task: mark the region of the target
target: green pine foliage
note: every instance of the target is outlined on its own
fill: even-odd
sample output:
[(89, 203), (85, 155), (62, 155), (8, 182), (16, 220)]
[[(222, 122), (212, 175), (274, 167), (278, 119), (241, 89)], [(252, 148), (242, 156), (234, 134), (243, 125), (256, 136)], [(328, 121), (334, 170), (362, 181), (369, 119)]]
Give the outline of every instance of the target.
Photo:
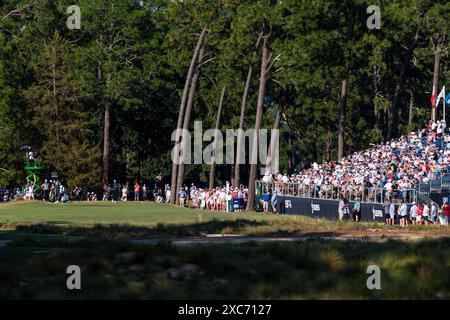
[[(202, 1), (141, 0), (77, 0), (81, 10), (81, 30), (70, 30), (66, 27), (68, 0), (55, 1), (45, 0), (5, 0), (0, 3), (0, 184), (15, 185), (24, 181), (22, 145), (34, 145), (49, 171), (55, 169), (70, 186), (82, 185), (91, 189), (101, 189), (104, 118), (105, 106), (111, 105), (109, 172), (110, 179), (152, 181), (160, 177), (167, 182), (170, 178), (170, 152), (173, 146), (170, 136), (175, 127), (186, 75), (195, 45), (202, 28), (206, 25), (205, 51), (191, 121), (202, 120), (204, 130), (214, 127), (220, 93), (223, 87), (227, 86), (220, 129), (238, 128), (242, 95), (250, 62), (254, 65), (247, 106), (245, 128), (254, 127), (259, 78), (261, 50), (253, 51), (264, 21), (271, 27), (268, 47), (271, 58), (265, 95), (274, 99), (273, 105), (264, 105), (263, 128), (272, 128), (280, 104), (282, 87), (287, 89), (287, 99), (281, 126), (281, 171), (292, 171), (311, 161), (333, 160), (337, 159), (341, 82), (345, 77), (348, 81), (343, 153), (348, 154), (423, 126), (423, 121), (430, 118), (430, 103), (435, 55), (438, 49), (441, 55), (439, 85), (449, 85), (449, 31), (450, 5), (447, 1), (413, 0), (409, 1), (319, 0), (248, 1), (244, 0)], [(187, 165), (185, 182), (198, 180), (207, 183), (208, 165)], [(369, 30), (366, 25), (368, 6), (373, 4), (381, 6), (381, 30)], [(230, 180), (230, 165), (218, 165), (217, 182)], [(403, 67), (405, 72), (395, 109), (393, 103), (397, 84)], [(242, 166), (242, 176), (248, 175), (248, 168)]]

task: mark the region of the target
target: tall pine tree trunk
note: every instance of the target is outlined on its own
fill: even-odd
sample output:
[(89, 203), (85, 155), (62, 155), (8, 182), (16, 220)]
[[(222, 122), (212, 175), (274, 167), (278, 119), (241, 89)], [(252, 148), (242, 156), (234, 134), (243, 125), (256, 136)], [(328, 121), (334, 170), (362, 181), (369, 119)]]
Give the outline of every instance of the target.
[[(283, 113), (285, 109), (287, 101), (287, 87), (284, 85), (281, 89), (281, 95), (280, 104), (276, 114), (275, 120), (273, 126), (273, 131), (278, 130), (279, 130)], [(267, 170), (268, 170), (270, 169), (268, 168), (273, 166), (274, 159), (271, 157), (275, 156), (279, 156), (277, 155), (273, 155), (272, 148), (275, 148), (276, 138), (276, 134), (275, 136), (272, 132), (268, 150), (268, 155), (266, 165)], [(276, 159), (275, 171), (279, 171), (278, 163), (279, 165), (279, 159)], [(272, 172), (275, 173), (277, 172)]]
[[(196, 46), (186, 78), (184, 87), (183, 94), (180, 105), (179, 113), (177, 123), (177, 129), (181, 129), (183, 125), (183, 121), (185, 112), (186, 101), (188, 97), (189, 86), (194, 72), (196, 62), (198, 58), (199, 51), (203, 44), (206, 31), (206, 27), (204, 27), (201, 33)], [(178, 165), (174, 162), (172, 166), (171, 181), (171, 190), (170, 203), (174, 204), (175, 202), (177, 192), (176, 187), (177, 181)]]
[[(252, 78), (253, 72), (253, 65), (254, 64), (250, 63), (249, 67), (246, 81), (244, 91), (242, 98), (240, 114), (239, 129), (239, 133), (237, 139), (236, 157), (233, 183), (235, 187), (239, 187), (240, 177), (240, 168), (241, 170), (240, 163), (245, 159), (241, 159), (240, 154), (240, 150), (243, 150), (245, 147), (245, 142), (243, 133), (245, 120), (245, 116), (248, 98), (249, 90)], [(257, 41), (255, 45), (253, 55), (255, 55), (260, 45), (261, 40), (262, 36), (261, 32), (258, 37)]]
[(253, 144), (250, 156), (251, 161), (250, 168), (248, 188), (248, 194), (247, 211), (254, 211), (255, 193), (255, 181), (257, 177), (258, 160), (259, 138), (259, 132), (262, 126), (263, 114), (264, 98), (266, 89), (268, 61), (268, 50), (267, 46), (268, 36), (266, 32), (263, 38), (262, 57), (261, 62), (260, 81), (258, 94), (257, 109), (255, 124), (255, 130), (254, 135)]
[(388, 141), (394, 137), (395, 133), (395, 127), (397, 118), (397, 113), (398, 105), (402, 88), (406, 75), (406, 71), (410, 58), (409, 52), (406, 56), (405, 60), (402, 64), (399, 78), (396, 85), (394, 94), (394, 98), (391, 107), (388, 111), (387, 138)]
[[(209, 184), (209, 188), (212, 189), (214, 188), (215, 173), (216, 155), (217, 137), (214, 137), (213, 147), (213, 151), (214, 155), (213, 154), (212, 162), (210, 167)], [(220, 97), (217, 114), (215, 126), (216, 131), (219, 130), (220, 126), (221, 117), (224, 98), (226, 90), (226, 87), (223, 87)]]
[[(104, 123), (103, 146), (103, 155), (102, 159), (103, 171), (102, 177), (103, 181), (103, 187), (105, 193), (108, 187), (109, 181), (109, 170), (110, 148), (110, 135), (111, 113), (111, 107), (112, 103), (109, 97), (105, 104), (104, 119)], [(111, 80), (111, 76), (108, 72), (107, 79), (107, 87)]]
[(400, 73), (399, 77), (396, 84), (393, 101), (391, 107), (388, 111), (387, 137), (387, 140), (391, 140), (395, 134), (395, 129), (397, 117), (397, 111), (401, 93), (403, 85), (406, 79), (406, 74), (407, 68), (411, 60), (413, 52), (416, 46), (419, 39), (419, 29), (417, 29), (413, 42), (411, 46), (405, 56), (401, 66)]
[[(112, 102), (113, 102), (111, 97), (107, 97), (105, 108), (104, 117), (104, 136), (103, 161), (103, 182), (104, 192), (107, 192), (107, 187), (109, 183), (109, 171), (110, 149), (110, 142), (111, 110)], [(113, 69), (109, 68), (107, 73), (106, 86), (108, 91), (111, 80), (111, 73)], [(112, 52), (114, 44), (114, 39), (111, 35), (109, 38), (108, 49)], [(101, 39), (103, 39), (103, 33), (101, 33)], [(101, 77), (101, 72), (97, 74)]]
[(348, 82), (347, 76), (342, 80), (341, 85), (341, 93), (339, 105), (339, 118), (338, 141), (338, 161), (341, 161), (344, 156), (345, 142), (345, 119), (346, 113)]
[(408, 130), (411, 131), (413, 130), (413, 121), (414, 103), (414, 94), (412, 91), (411, 94), (409, 104), (408, 121)]
[[(350, 69), (351, 57), (345, 57), (344, 53), (345, 61), (345, 71), (343, 79), (341, 81), (341, 93), (339, 103), (339, 112), (338, 135), (338, 149), (337, 151), (338, 161), (341, 161), (344, 156), (345, 150), (345, 130), (346, 112), (347, 104), (348, 82)], [(356, 14), (354, 10), (351, 20), (349, 34), (349, 39), (353, 45), (353, 37), (356, 19)], [(314, 149), (317, 153), (317, 148), (316, 144), (317, 138), (315, 137), (313, 140)], [(314, 132), (314, 137), (316, 134)]]
[[(440, 45), (438, 42), (435, 46), (434, 51), (434, 62), (433, 83), (433, 89), (434, 91), (435, 89), (436, 97), (439, 92), (438, 88), (439, 84), (440, 63), (441, 57), (441, 50)], [(435, 106), (432, 110), (432, 120), (436, 122), (436, 110), (438, 106)]]
[(126, 143), (124, 147), (125, 169), (125, 183), (128, 184), (131, 177), (130, 176), (131, 158), (131, 151), (129, 145), (128, 147), (128, 143)]
[(288, 171), (292, 169), (293, 169), (293, 159), (292, 161), (293, 153), (293, 149), (292, 138), (290, 132), (288, 132), (288, 150)]
[[(200, 66), (203, 60), (204, 50), (204, 46), (202, 43), (198, 54), (198, 58), (195, 70), (192, 79), (189, 92), (188, 100), (186, 104), (186, 108), (183, 123), (183, 129), (188, 131), (189, 127), (190, 121), (197, 84), (200, 72)], [(178, 166), (177, 181), (176, 188), (171, 192), (176, 192), (176, 203), (179, 203), (179, 199), (178, 192), (184, 183), (185, 166), (184, 161), (187, 150), (184, 150), (180, 159), (180, 163)]]
[(375, 65), (373, 67), (373, 76), (372, 83), (373, 81), (374, 105), (374, 120), (375, 128), (379, 130), (383, 130), (384, 127), (382, 121), (382, 110), (379, 110), (376, 101), (377, 96), (378, 98), (379, 92), (379, 71)]
[(333, 134), (329, 127), (325, 138), (325, 159), (327, 162), (331, 161), (331, 152), (332, 140)]

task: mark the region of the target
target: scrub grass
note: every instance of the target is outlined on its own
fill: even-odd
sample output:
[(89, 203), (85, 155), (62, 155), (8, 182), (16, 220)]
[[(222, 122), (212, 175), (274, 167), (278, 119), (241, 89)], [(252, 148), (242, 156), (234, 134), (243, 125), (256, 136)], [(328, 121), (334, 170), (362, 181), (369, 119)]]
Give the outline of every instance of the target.
[[(29, 247), (14, 246), (0, 249), (0, 299), (7, 299), (395, 299), (450, 299), (450, 275), (448, 271), (450, 264), (450, 239), (444, 239), (413, 242), (386, 241), (377, 243), (361, 241), (341, 241), (317, 239), (291, 243), (249, 243), (237, 245), (220, 244), (185, 247), (176, 247), (164, 242), (149, 246), (135, 246), (125, 243), (84, 240), (75, 244), (65, 241), (41, 240), (39, 246)], [(82, 290), (66, 290), (66, 267), (73, 264), (79, 265), (82, 271)], [(368, 276), (367, 266), (377, 264), (381, 269), (381, 290), (368, 290), (366, 284)], [(197, 272), (185, 277), (173, 278), (169, 270), (187, 265), (195, 265)], [(127, 260), (118, 260), (118, 255), (125, 252), (134, 254)]]

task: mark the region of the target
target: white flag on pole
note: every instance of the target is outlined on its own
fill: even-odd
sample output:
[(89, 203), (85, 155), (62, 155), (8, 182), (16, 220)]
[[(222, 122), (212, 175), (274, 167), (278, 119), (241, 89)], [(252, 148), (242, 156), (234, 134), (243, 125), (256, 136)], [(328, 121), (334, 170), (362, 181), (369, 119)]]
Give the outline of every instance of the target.
[(445, 99), (445, 87), (444, 85), (441, 91), (437, 97), (436, 99), (436, 103), (435, 106), (437, 107), (441, 99)]

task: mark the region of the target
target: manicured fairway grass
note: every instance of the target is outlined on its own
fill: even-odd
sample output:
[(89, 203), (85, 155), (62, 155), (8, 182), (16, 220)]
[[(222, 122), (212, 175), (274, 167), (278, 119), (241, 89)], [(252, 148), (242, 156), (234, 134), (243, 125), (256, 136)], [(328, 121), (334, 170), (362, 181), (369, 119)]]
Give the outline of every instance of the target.
[[(12, 203), (0, 206), (0, 219), (1, 229), (10, 231), (16, 229), (22, 232), (31, 231), (35, 233), (53, 234), (58, 233), (81, 235), (88, 234), (95, 237), (101, 237), (107, 234), (123, 237), (132, 237), (195, 236), (218, 233), (247, 235), (252, 234), (264, 234), (274, 232), (304, 229), (309, 229), (327, 224), (327, 222), (295, 216), (281, 216), (256, 213), (228, 213), (177, 207), (165, 204), (158, 204), (151, 202), (122, 202), (118, 203), (104, 202), (84, 202), (61, 204), (34, 202), (28, 202)], [(0, 230), (0, 239), (5, 237)]]
[[(342, 232), (349, 232), (379, 236), (387, 230), (391, 234), (395, 232), (402, 232), (406, 230), (397, 226), (390, 228), (379, 222), (342, 223), (300, 216), (280, 215), (256, 213), (228, 213), (177, 207), (165, 204), (158, 204), (151, 202), (122, 202), (118, 203), (104, 202), (85, 202), (58, 204), (34, 201), (5, 204), (0, 205), (0, 240), (10, 238), (21, 237), (31, 232), (35, 235), (42, 235), (87, 236), (97, 238), (133, 238), (202, 236), (206, 234), (227, 234), (247, 236), (269, 236), (273, 235), (300, 236), (311, 234), (333, 235)], [(410, 226), (407, 231), (428, 232), (434, 234), (450, 233), (448, 229), (437, 226)]]
[[(199, 221), (199, 215), (206, 220), (216, 219), (221, 220), (231, 219), (233, 217), (227, 214), (207, 211), (202, 211), (149, 202), (121, 202), (117, 203), (105, 202), (76, 202), (61, 204), (63, 203), (45, 203), (37, 201), (31, 201), (27, 202), (12, 203), (4, 205), (0, 205), (0, 222), (12, 221), (19, 222), (43, 222), (51, 224), (130, 224), (137, 225), (154, 226), (160, 223), (166, 223), (168, 224), (175, 223), (187, 224)], [(238, 214), (233, 215), (237, 217), (244, 215)], [(247, 218), (252, 216), (245, 215)]]

